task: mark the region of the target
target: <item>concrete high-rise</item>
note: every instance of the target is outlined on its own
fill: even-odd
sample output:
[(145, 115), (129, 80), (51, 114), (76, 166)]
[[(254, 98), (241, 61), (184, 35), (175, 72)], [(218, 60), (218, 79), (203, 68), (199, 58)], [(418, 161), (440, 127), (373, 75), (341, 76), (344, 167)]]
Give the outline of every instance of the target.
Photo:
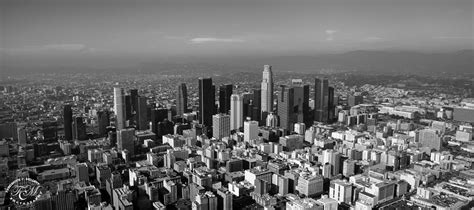
[(269, 65), (265, 65), (264, 68), (261, 86), (261, 111), (264, 112), (272, 112), (273, 110), (273, 78), (272, 67)]
[(320, 122), (328, 122), (329, 110), (329, 89), (328, 85), (329, 83), (327, 79), (321, 79), (315, 78), (315, 86), (314, 101), (315, 105), (314, 120)]
[(125, 126), (125, 111), (124, 96), (124, 92), (123, 88), (118, 87), (114, 87), (114, 110), (116, 117), (116, 126), (117, 130), (123, 129)]
[(231, 97), (231, 101), (230, 120), (231, 120), (230, 125), (231, 130), (240, 129), (238, 128), (242, 127), (243, 121), (243, 99), (242, 95), (236, 94), (232, 94)]
[(185, 83), (181, 83), (178, 87), (178, 91), (176, 97), (176, 107), (177, 115), (181, 116), (185, 113), (187, 112), (187, 108), (188, 104), (187, 99), (187, 88)]
[(73, 119), (72, 128), (73, 139), (76, 140), (84, 140), (87, 138), (86, 133), (86, 125), (84, 122), (84, 121), (83, 117), (77, 116), (76, 115)]
[(233, 85), (231, 84), (224, 84), (226, 85), (221, 85), (219, 88), (219, 113), (223, 113), (228, 114), (230, 109), (231, 109), (231, 97), (233, 90)]
[(210, 78), (199, 78), (199, 123), (203, 124), (205, 126), (211, 126), (212, 124), (212, 117), (215, 113), (215, 87), (212, 83), (212, 79)]
[(64, 105), (63, 111), (64, 125), (65, 139), (68, 140), (72, 140), (72, 114), (73, 116), (71, 105), (67, 104), (69, 105)]
[(213, 129), (213, 137), (217, 139), (221, 139), (224, 137), (229, 137), (230, 135), (230, 116), (226, 114), (218, 113), (220, 114), (213, 115), (213, 125), (212, 123)]
[(258, 122), (256, 121), (245, 121), (244, 124), (244, 141), (246, 142), (250, 142), (250, 140), (254, 140), (258, 138), (258, 134), (259, 130)]

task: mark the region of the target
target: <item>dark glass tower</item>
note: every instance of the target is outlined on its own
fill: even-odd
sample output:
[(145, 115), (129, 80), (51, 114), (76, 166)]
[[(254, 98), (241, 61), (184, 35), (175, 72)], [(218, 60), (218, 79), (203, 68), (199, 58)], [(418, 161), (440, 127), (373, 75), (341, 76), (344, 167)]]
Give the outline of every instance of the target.
[(187, 112), (187, 108), (188, 104), (187, 99), (187, 88), (185, 83), (181, 83), (178, 87), (178, 90), (176, 98), (176, 107), (177, 115), (181, 116), (185, 113)]
[(230, 109), (230, 105), (231, 97), (233, 90), (233, 85), (231, 84), (224, 84), (226, 85), (221, 85), (219, 88), (219, 112), (222, 113), (228, 114)]
[(110, 115), (108, 111), (104, 110), (105, 111), (101, 111), (97, 112), (97, 115), (99, 127), (99, 135), (102, 136), (106, 136), (108, 132), (106, 127), (110, 125)]
[(63, 111), (64, 125), (65, 139), (68, 140), (72, 140), (72, 110), (71, 105), (64, 105)]
[(329, 108), (329, 93), (328, 80), (326, 79), (321, 79), (315, 78), (315, 93), (314, 97), (315, 109), (314, 115), (315, 113), (315, 121), (322, 122), (327, 122), (328, 120), (329, 112), (328, 114)]
[(215, 114), (215, 87), (212, 83), (212, 79), (210, 78), (199, 78), (199, 122), (205, 126), (212, 126), (212, 115)]
[(138, 98), (138, 104), (136, 114), (137, 122), (137, 126), (138, 130), (145, 130), (148, 128), (147, 123), (147, 101), (146, 97), (141, 96), (139, 97)]
[(282, 85), (278, 96), (278, 115), (280, 118), (280, 127), (284, 129), (291, 130), (292, 125), (296, 122), (295, 116), (294, 113), (294, 88), (288, 88), (284, 85)]
[(294, 91), (294, 99), (293, 97), (294, 102), (293, 113), (292, 113), (296, 118), (296, 122), (302, 122), (306, 124), (304, 125), (310, 126), (312, 121), (312, 119), (310, 115), (309, 104), (309, 93), (310, 89), (309, 85), (301, 85), (293, 87)]

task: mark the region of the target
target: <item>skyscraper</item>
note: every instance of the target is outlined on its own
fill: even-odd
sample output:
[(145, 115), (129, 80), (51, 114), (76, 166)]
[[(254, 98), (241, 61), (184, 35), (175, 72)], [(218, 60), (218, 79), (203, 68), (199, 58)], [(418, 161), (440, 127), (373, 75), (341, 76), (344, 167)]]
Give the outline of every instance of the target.
[(272, 67), (269, 65), (265, 65), (264, 68), (261, 86), (261, 111), (264, 112), (269, 112), (273, 111), (273, 80)]
[(238, 94), (232, 94), (231, 97), (231, 111), (230, 116), (231, 120), (230, 125), (231, 130), (240, 129), (238, 128), (242, 127), (243, 121), (243, 99), (242, 95)]
[(176, 98), (176, 105), (177, 115), (181, 116), (185, 113), (187, 112), (187, 105), (188, 107), (187, 98), (187, 88), (185, 83), (181, 83), (178, 87), (178, 90)]
[(114, 111), (116, 115), (116, 126), (117, 130), (123, 129), (125, 126), (125, 118), (124, 99), (124, 92), (123, 88), (118, 87), (114, 87)]
[(250, 140), (254, 140), (258, 138), (258, 132), (259, 127), (258, 126), (258, 122), (256, 121), (245, 121), (244, 124), (244, 141), (246, 142), (250, 142)]
[(67, 104), (69, 105), (64, 105), (63, 111), (64, 125), (65, 139), (68, 140), (72, 140), (72, 110), (71, 105)]
[(231, 107), (230, 102), (231, 104), (231, 97), (233, 90), (233, 85), (231, 84), (224, 84), (226, 85), (221, 85), (219, 88), (219, 113), (223, 113), (228, 114)]
[(144, 130), (148, 129), (147, 110), (147, 101), (146, 97), (142, 96), (139, 96), (138, 99), (138, 104), (136, 113), (137, 125), (137, 129), (140, 130)]
[(292, 114), (295, 115), (296, 121), (297, 122), (304, 123), (308, 126), (312, 125), (312, 117), (310, 116), (309, 103), (309, 95), (310, 89), (309, 85), (298, 85), (293, 87), (294, 91), (293, 105), (294, 105)]
[(110, 124), (110, 116), (108, 111), (106, 110), (102, 111), (97, 112), (97, 115), (99, 127), (99, 132), (98, 132), (100, 136), (106, 136), (107, 134), (107, 126), (111, 125)]
[(205, 126), (211, 126), (212, 124), (212, 116), (215, 112), (215, 87), (212, 83), (212, 79), (210, 78), (199, 78), (199, 122)]
[(134, 146), (135, 130), (134, 128), (130, 128), (128, 129), (124, 129), (118, 130), (117, 135), (117, 149), (121, 151), (126, 149), (129, 153), (132, 157), (133, 156), (135, 151)]
[(223, 139), (221, 138), (230, 136), (230, 116), (226, 114), (218, 113), (220, 114), (213, 115), (213, 125), (212, 123), (213, 129), (213, 137), (217, 139)]
[(315, 109), (315, 121), (322, 122), (327, 122), (329, 113), (328, 114), (329, 106), (329, 95), (328, 80), (326, 79), (321, 79), (315, 78), (315, 93), (314, 97)]
[(286, 86), (282, 85), (278, 96), (278, 115), (280, 119), (280, 127), (285, 129), (287, 130), (291, 130), (293, 126), (293, 125), (296, 121), (294, 113), (294, 88), (287, 88)]
[(82, 117), (79, 116), (75, 116), (73, 119), (72, 128), (73, 139), (76, 140), (85, 140), (86, 138), (86, 126), (84, 122)]
[(261, 89), (254, 89), (253, 91), (252, 106), (252, 110), (250, 110), (251, 114), (251, 119), (257, 121), (261, 123), (261, 98)]

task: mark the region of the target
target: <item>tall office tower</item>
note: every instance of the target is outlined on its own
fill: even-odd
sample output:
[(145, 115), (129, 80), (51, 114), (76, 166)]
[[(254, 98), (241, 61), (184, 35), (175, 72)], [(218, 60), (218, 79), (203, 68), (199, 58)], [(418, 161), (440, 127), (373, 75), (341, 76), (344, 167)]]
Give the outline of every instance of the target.
[(177, 115), (181, 116), (185, 113), (187, 112), (187, 108), (188, 104), (187, 99), (188, 95), (187, 94), (187, 88), (185, 83), (181, 83), (178, 87), (178, 91), (176, 97), (176, 105)]
[(135, 140), (135, 129), (133, 128), (129, 128), (127, 129), (122, 129), (117, 131), (117, 146), (118, 150), (122, 151), (123, 150), (128, 150), (129, 154), (132, 156), (133, 156), (135, 152), (135, 148), (134, 144)]
[(159, 131), (158, 125), (166, 119), (167, 119), (168, 110), (165, 108), (157, 108), (159, 109), (155, 109), (151, 110), (151, 128), (152, 132), (158, 135), (158, 129)]
[(88, 167), (86, 163), (80, 163), (76, 164), (76, 179), (79, 181), (84, 181), (85, 183), (89, 183), (89, 174)]
[(296, 121), (296, 119), (294, 113), (294, 88), (287, 88), (286, 86), (282, 85), (278, 96), (278, 115), (280, 119), (280, 127), (285, 129), (288, 130), (292, 130), (293, 125)]
[(334, 91), (335, 91), (333, 87), (328, 87), (328, 123), (332, 123), (336, 117), (335, 111), (334, 98)]
[(259, 130), (258, 122), (256, 121), (245, 121), (244, 124), (244, 141), (246, 142), (250, 142), (250, 140), (254, 140), (258, 138), (258, 134)]
[(276, 115), (272, 112), (270, 112), (270, 113), (266, 118), (266, 126), (271, 127), (278, 127), (279, 123), (278, 116)]
[(339, 174), (341, 169), (340, 166), (341, 154), (335, 150), (329, 149), (323, 151), (323, 158), (322, 162), (323, 164), (328, 163), (331, 165), (331, 173), (329, 173), (333, 176), (335, 176)]
[(134, 113), (132, 109), (132, 102), (131, 95), (125, 95), (124, 98), (124, 103), (125, 117), (125, 121), (129, 121), (130, 124), (134, 124)]
[(251, 118), (251, 111), (253, 106), (252, 103), (253, 94), (247, 92), (242, 94), (243, 102), (243, 119), (250, 118)]
[(314, 115), (315, 113), (315, 121), (322, 122), (327, 122), (328, 120), (328, 114), (329, 106), (328, 108), (329, 98), (329, 92), (328, 83), (329, 83), (327, 79), (321, 79), (315, 78), (315, 93), (314, 97), (315, 109)]
[(347, 105), (351, 107), (354, 106), (358, 105), (363, 103), (363, 96), (361, 95), (348, 95), (347, 98)]
[(124, 92), (123, 88), (115, 87), (114, 88), (114, 110), (116, 117), (116, 129), (119, 130), (124, 128), (125, 126), (125, 113), (124, 96)]
[(308, 85), (298, 85), (293, 87), (294, 91), (293, 105), (294, 105), (292, 112), (294, 112), (291, 114), (295, 115), (296, 121), (297, 122), (305, 123), (306, 127), (312, 125), (312, 121), (313, 121), (312, 117), (310, 115), (309, 102), (309, 98), (310, 86)]
[(137, 129), (140, 130), (144, 130), (148, 129), (147, 110), (147, 101), (146, 97), (142, 96), (139, 96), (138, 99), (138, 105), (136, 113), (137, 125)]
[(259, 122), (260, 125), (262, 120), (261, 111), (261, 102), (262, 98), (261, 93), (261, 89), (255, 89), (253, 90), (253, 94), (252, 103), (253, 107), (251, 111), (251, 119)]
[(233, 92), (233, 85), (231, 84), (224, 84), (226, 85), (221, 85), (219, 88), (219, 113), (223, 113), (228, 114), (231, 107), (231, 96)]
[(218, 200), (218, 205), (217, 209), (228, 210), (232, 210), (233, 208), (233, 194), (229, 191), (222, 188), (221, 188), (217, 190)]
[(72, 140), (72, 110), (71, 105), (64, 105), (63, 111), (64, 125), (65, 139), (68, 140)]
[(345, 180), (341, 180), (337, 179), (338, 180), (332, 180), (330, 183), (329, 198), (336, 200), (340, 203), (347, 203), (347, 204), (351, 203), (352, 191), (352, 184)]
[(230, 135), (230, 116), (226, 114), (218, 113), (220, 114), (213, 115), (213, 125), (212, 123), (213, 129), (213, 137), (217, 139), (221, 139), (224, 137), (229, 137)]
[(231, 130), (240, 129), (238, 128), (242, 127), (243, 121), (243, 99), (242, 95), (236, 94), (232, 94), (231, 97), (231, 102), (230, 119), (231, 121), (230, 126)]
[(131, 109), (132, 113), (136, 113), (138, 108), (138, 102), (139, 98), (138, 100), (139, 95), (138, 94), (138, 90), (136, 89), (131, 89), (130, 92), (130, 99)]
[(19, 145), (25, 146), (27, 143), (27, 133), (25, 127), (18, 127), (17, 130), (18, 139), (17, 141)]
[(212, 117), (215, 113), (215, 87), (212, 83), (212, 79), (210, 78), (199, 78), (199, 122), (205, 126), (211, 126), (212, 122)]
[(86, 138), (86, 126), (84, 122), (82, 117), (76, 116), (73, 119), (73, 130), (72, 128), (73, 138), (75, 140), (85, 140)]
[(106, 110), (102, 111), (97, 112), (97, 118), (99, 126), (99, 132), (98, 132), (100, 136), (106, 136), (108, 132), (107, 131), (107, 126), (111, 125), (110, 124), (110, 115), (108, 111)]
[(261, 86), (261, 110), (262, 112), (266, 112), (268, 113), (273, 111), (273, 80), (272, 67), (269, 65), (265, 65), (264, 68)]

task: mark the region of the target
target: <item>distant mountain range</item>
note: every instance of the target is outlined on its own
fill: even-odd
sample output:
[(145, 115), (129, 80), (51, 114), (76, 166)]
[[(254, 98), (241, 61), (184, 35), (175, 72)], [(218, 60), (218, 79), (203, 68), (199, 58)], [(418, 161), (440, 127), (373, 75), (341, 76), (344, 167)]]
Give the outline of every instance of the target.
[(396, 52), (386, 51), (370, 51), (361, 50), (338, 54), (334, 54), (282, 56), (240, 56), (220, 58), (212, 58), (190, 57), (159, 59), (153, 59), (130, 62), (128, 66), (114, 65), (114, 59), (109, 59), (109, 67), (96, 67), (86, 60), (69, 65), (61, 62), (40, 62), (43, 64), (35, 66), (33, 62), (27, 65), (17, 64), (2, 65), (0, 73), (6, 75), (11, 74), (35, 72), (77, 72), (100, 71), (107, 70), (121, 72), (135, 71), (148, 72), (170, 72), (177, 71), (181, 72), (192, 71), (196, 72), (203, 71), (204, 74), (209, 71), (214, 73), (219, 72), (251, 71), (252, 72), (261, 70), (264, 64), (269, 64), (273, 66), (274, 71), (291, 71), (305, 73), (328, 71), (335, 72), (350, 71), (380, 74), (396, 74), (400, 73), (417, 74), (436, 74), (445, 72), (454, 74), (465, 73), (469, 74), (474, 72), (474, 50), (465, 50), (449, 53), (426, 53), (407, 51), (400, 51)]

